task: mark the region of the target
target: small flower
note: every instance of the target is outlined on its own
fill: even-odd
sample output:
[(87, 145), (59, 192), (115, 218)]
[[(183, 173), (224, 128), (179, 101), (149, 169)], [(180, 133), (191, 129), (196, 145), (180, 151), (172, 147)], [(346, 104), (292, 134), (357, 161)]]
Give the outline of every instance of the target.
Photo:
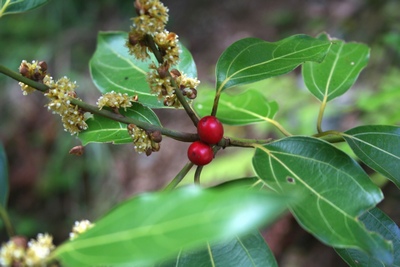
[(25, 255), (25, 247), (20, 245), (12, 239), (6, 243), (1, 246), (0, 251), (0, 266), (4, 266), (6, 267), (11, 266), (15, 263), (20, 263), (23, 259)]
[(127, 127), (129, 135), (130, 135), (133, 141), (135, 151), (139, 153), (140, 154), (144, 152), (145, 152), (148, 157), (152, 152), (154, 152), (159, 151), (160, 147), (160, 146), (159, 142), (162, 140), (153, 140), (149, 134), (144, 130), (140, 128), (133, 124), (129, 124)]
[(151, 93), (157, 94), (159, 99), (163, 99), (165, 96), (173, 94), (174, 88), (171, 83), (172, 78), (163, 74), (164, 70), (163, 66), (158, 67), (154, 64), (150, 64), (150, 70), (147, 75), (147, 81), (150, 87), (151, 91)]
[(105, 106), (112, 108), (123, 108), (125, 109), (132, 106), (132, 102), (136, 102), (138, 98), (137, 96), (131, 97), (127, 94), (117, 93), (113, 91), (106, 93), (99, 98), (96, 104), (101, 109)]
[[(43, 61), (38, 62), (40, 61), (33, 60), (31, 64), (25, 60), (23, 60), (19, 68), (19, 71), (21, 75), (30, 79), (41, 83), (46, 75), (47, 67), (47, 63)], [(35, 91), (35, 89), (21, 82), (19, 82), (20, 87), (21, 85), (21, 90), (23, 91), (23, 95), (26, 95), (34, 91)]]
[(81, 221), (76, 221), (73, 226), (72, 231), (70, 234), (70, 240), (72, 240), (76, 238), (81, 234), (94, 227), (94, 223), (93, 225), (89, 220), (83, 220)]
[(32, 239), (32, 240), (28, 242), (28, 247), (26, 251), (25, 260), (25, 265), (28, 266), (45, 266), (45, 262), (47, 258), (55, 247), (53, 243), (53, 239), (50, 235), (46, 233), (47, 234), (38, 234), (36, 240)]
[(193, 78), (187, 77), (187, 75), (183, 73), (180, 76), (176, 77), (176, 82), (179, 88), (189, 88), (196, 89), (200, 82), (197, 78)]
[(160, 21), (165, 25), (168, 21), (168, 15), (169, 9), (162, 4), (159, 0), (136, 0), (134, 4), (136, 11), (139, 16), (147, 15)]
[(179, 60), (179, 55), (181, 51), (179, 46), (178, 35), (172, 32), (168, 32), (167, 30), (162, 31), (164, 32), (160, 32), (154, 35), (154, 41), (157, 45), (163, 56), (164, 61), (168, 63), (168, 65), (176, 65)]
[(165, 97), (164, 102), (163, 102), (165, 106), (173, 107), (177, 108), (181, 107), (181, 104), (178, 99), (176, 95), (174, 93), (173, 95), (169, 95)]

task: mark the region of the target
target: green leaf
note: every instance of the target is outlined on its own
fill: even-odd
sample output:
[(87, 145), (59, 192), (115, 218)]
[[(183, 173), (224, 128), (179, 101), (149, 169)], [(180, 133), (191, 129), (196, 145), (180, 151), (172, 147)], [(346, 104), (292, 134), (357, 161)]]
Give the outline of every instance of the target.
[(0, 142), (0, 206), (6, 207), (7, 205), (8, 196), (9, 192), (8, 171), (8, 167), (6, 154), (3, 146)]
[(0, 0), (0, 17), (4, 16), (5, 15), (19, 13), (25, 12), (33, 9), (45, 4), (49, 1), (47, 0)]
[(319, 40), (306, 35), (295, 35), (279, 41), (272, 43), (256, 38), (245, 38), (234, 43), (225, 50), (219, 59), (216, 68), (216, 84), (217, 92), (242, 84), (254, 82), (289, 72), (301, 64), (307, 61), (322, 61), (328, 51), (331, 44), (329, 41)]
[[(264, 96), (263, 94), (256, 90), (248, 90), (239, 94), (232, 95), (226, 94), (221, 95), (219, 102), (217, 114), (218, 119), (225, 124), (234, 125), (245, 125), (258, 122), (265, 122), (267, 118), (272, 119), (278, 111), (278, 104), (274, 101), (269, 102)], [(194, 107), (196, 111), (202, 117), (210, 114), (214, 101), (215, 91), (207, 90), (203, 90), (198, 95), (194, 103)]]
[[(329, 101), (343, 94), (353, 85), (361, 71), (368, 64), (370, 49), (366, 45), (358, 43), (346, 43), (340, 40), (334, 40), (330, 49), (326, 57), (322, 63), (308, 62), (303, 65), (302, 71), (303, 78), (306, 86), (313, 95), (321, 101)], [(329, 36), (325, 34), (321, 34), (318, 39), (326, 41), (329, 40)]]
[(380, 233), (383, 237), (392, 242), (394, 250), (393, 251), (394, 256), (394, 260), (392, 264), (386, 264), (359, 250), (353, 249), (336, 249), (336, 251), (350, 266), (355, 267), (363, 266), (364, 267), (400, 267), (400, 231), (398, 226), (383, 212), (379, 208), (374, 208), (364, 214), (360, 217), (360, 221), (364, 223), (368, 230)]
[(285, 210), (288, 198), (265, 191), (247, 189), (242, 186), (236, 186), (216, 189), (203, 190), (197, 187), (187, 187), (170, 192), (152, 193), (144, 194), (126, 201), (117, 207), (104, 217), (96, 222), (94, 227), (77, 238), (58, 247), (54, 252), (54, 256), (62, 261), (63, 266), (97, 266), (101, 265), (124, 266), (143, 266), (152, 265), (178, 254), (183, 247), (191, 250), (201, 246), (207, 242), (222, 242), (247, 233), (265, 224), (270, 223)]
[[(112, 91), (123, 93), (130, 95), (138, 95), (139, 101), (147, 106), (155, 108), (164, 108), (163, 102), (159, 100), (157, 96), (150, 93), (150, 89), (146, 80), (146, 74), (149, 70), (150, 60), (145, 61), (141, 61), (128, 53), (128, 48), (126, 47), (127, 33), (123, 32), (99, 32), (96, 50), (90, 61), (89, 65), (92, 79), (100, 92), (104, 93)], [(182, 46), (181, 59), (177, 67), (180, 71), (185, 73), (190, 77), (197, 77), (196, 67), (190, 53), (186, 48)], [(157, 62), (154, 58), (152, 62)]]
[(213, 245), (207, 244), (205, 248), (192, 251), (181, 251), (175, 259), (163, 264), (157, 265), (157, 267), (181, 267), (194, 266), (198, 267), (221, 266), (241, 266), (278, 267), (277, 263), (272, 253), (259, 232), (255, 232), (241, 237), (237, 236), (232, 240)]
[(349, 156), (329, 143), (315, 138), (298, 136), (286, 138), (268, 145), (257, 148), (253, 161), (254, 168), (258, 176), (271, 188), (286, 195), (299, 194), (305, 198), (289, 206), (290, 210), (302, 227), (311, 233), (324, 243), (334, 247), (343, 248), (358, 248), (379, 259), (384, 262), (391, 262), (392, 258), (390, 243), (377, 234), (369, 232), (359, 220), (358, 217), (381, 201), (383, 196), (379, 188), (373, 184), (367, 175), (357, 163)]
[(344, 138), (356, 155), (367, 165), (376, 171), (384, 175), (396, 184), (400, 189), (400, 127), (394, 126), (372, 125), (370, 126), (362, 126), (351, 129), (342, 134)]
[[(132, 139), (129, 135), (127, 129), (127, 125), (123, 123), (119, 122), (97, 115), (93, 115), (93, 117), (89, 118), (86, 122), (88, 126), (87, 130), (81, 132), (78, 136), (84, 145), (94, 142), (100, 143), (104, 143), (123, 144), (132, 142)], [(144, 106), (139, 103), (132, 103), (132, 107), (128, 108), (125, 112), (122, 108), (120, 111), (121, 114), (127, 117), (134, 118), (141, 121), (161, 126), (161, 124), (156, 114), (149, 108)]]

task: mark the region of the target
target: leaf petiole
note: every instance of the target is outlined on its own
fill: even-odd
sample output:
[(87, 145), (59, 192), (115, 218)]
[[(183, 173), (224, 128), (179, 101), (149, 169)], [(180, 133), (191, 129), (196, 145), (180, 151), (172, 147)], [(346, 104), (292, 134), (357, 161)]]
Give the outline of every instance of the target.
[(325, 94), (323, 101), (322, 100), (318, 116), (317, 123), (317, 129), (318, 133), (322, 133), (323, 132), (322, 127), (322, 123), (323, 117), (327, 102), (327, 95)]
[(5, 228), (8, 236), (11, 237), (15, 235), (15, 232), (10, 219), (7, 212), (1, 204), (0, 205), (0, 218), (4, 223)]
[(170, 191), (174, 189), (183, 179), (194, 165), (193, 163), (189, 161), (182, 169), (173, 179), (163, 190), (164, 191)]

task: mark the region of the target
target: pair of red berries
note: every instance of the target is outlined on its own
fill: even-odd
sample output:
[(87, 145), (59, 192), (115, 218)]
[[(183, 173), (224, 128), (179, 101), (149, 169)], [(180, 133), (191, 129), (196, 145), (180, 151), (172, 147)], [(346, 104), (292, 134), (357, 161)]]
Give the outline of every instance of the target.
[(222, 139), (224, 132), (223, 126), (217, 118), (213, 116), (204, 116), (199, 122), (197, 126), (197, 131), (200, 141), (195, 141), (189, 146), (187, 154), (190, 161), (198, 166), (202, 166), (207, 164), (211, 162), (214, 156), (212, 147), (210, 146), (216, 144)]

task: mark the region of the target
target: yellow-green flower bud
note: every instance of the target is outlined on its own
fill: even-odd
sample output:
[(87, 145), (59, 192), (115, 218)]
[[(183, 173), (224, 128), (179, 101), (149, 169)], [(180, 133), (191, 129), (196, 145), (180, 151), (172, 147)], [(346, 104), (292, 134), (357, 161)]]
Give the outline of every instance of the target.
[(132, 97), (125, 93), (123, 94), (112, 91), (113, 92), (106, 93), (99, 98), (96, 104), (101, 109), (105, 106), (112, 108), (123, 108), (125, 109), (132, 106), (132, 102), (136, 102), (138, 98), (137, 97), (137, 96)]

